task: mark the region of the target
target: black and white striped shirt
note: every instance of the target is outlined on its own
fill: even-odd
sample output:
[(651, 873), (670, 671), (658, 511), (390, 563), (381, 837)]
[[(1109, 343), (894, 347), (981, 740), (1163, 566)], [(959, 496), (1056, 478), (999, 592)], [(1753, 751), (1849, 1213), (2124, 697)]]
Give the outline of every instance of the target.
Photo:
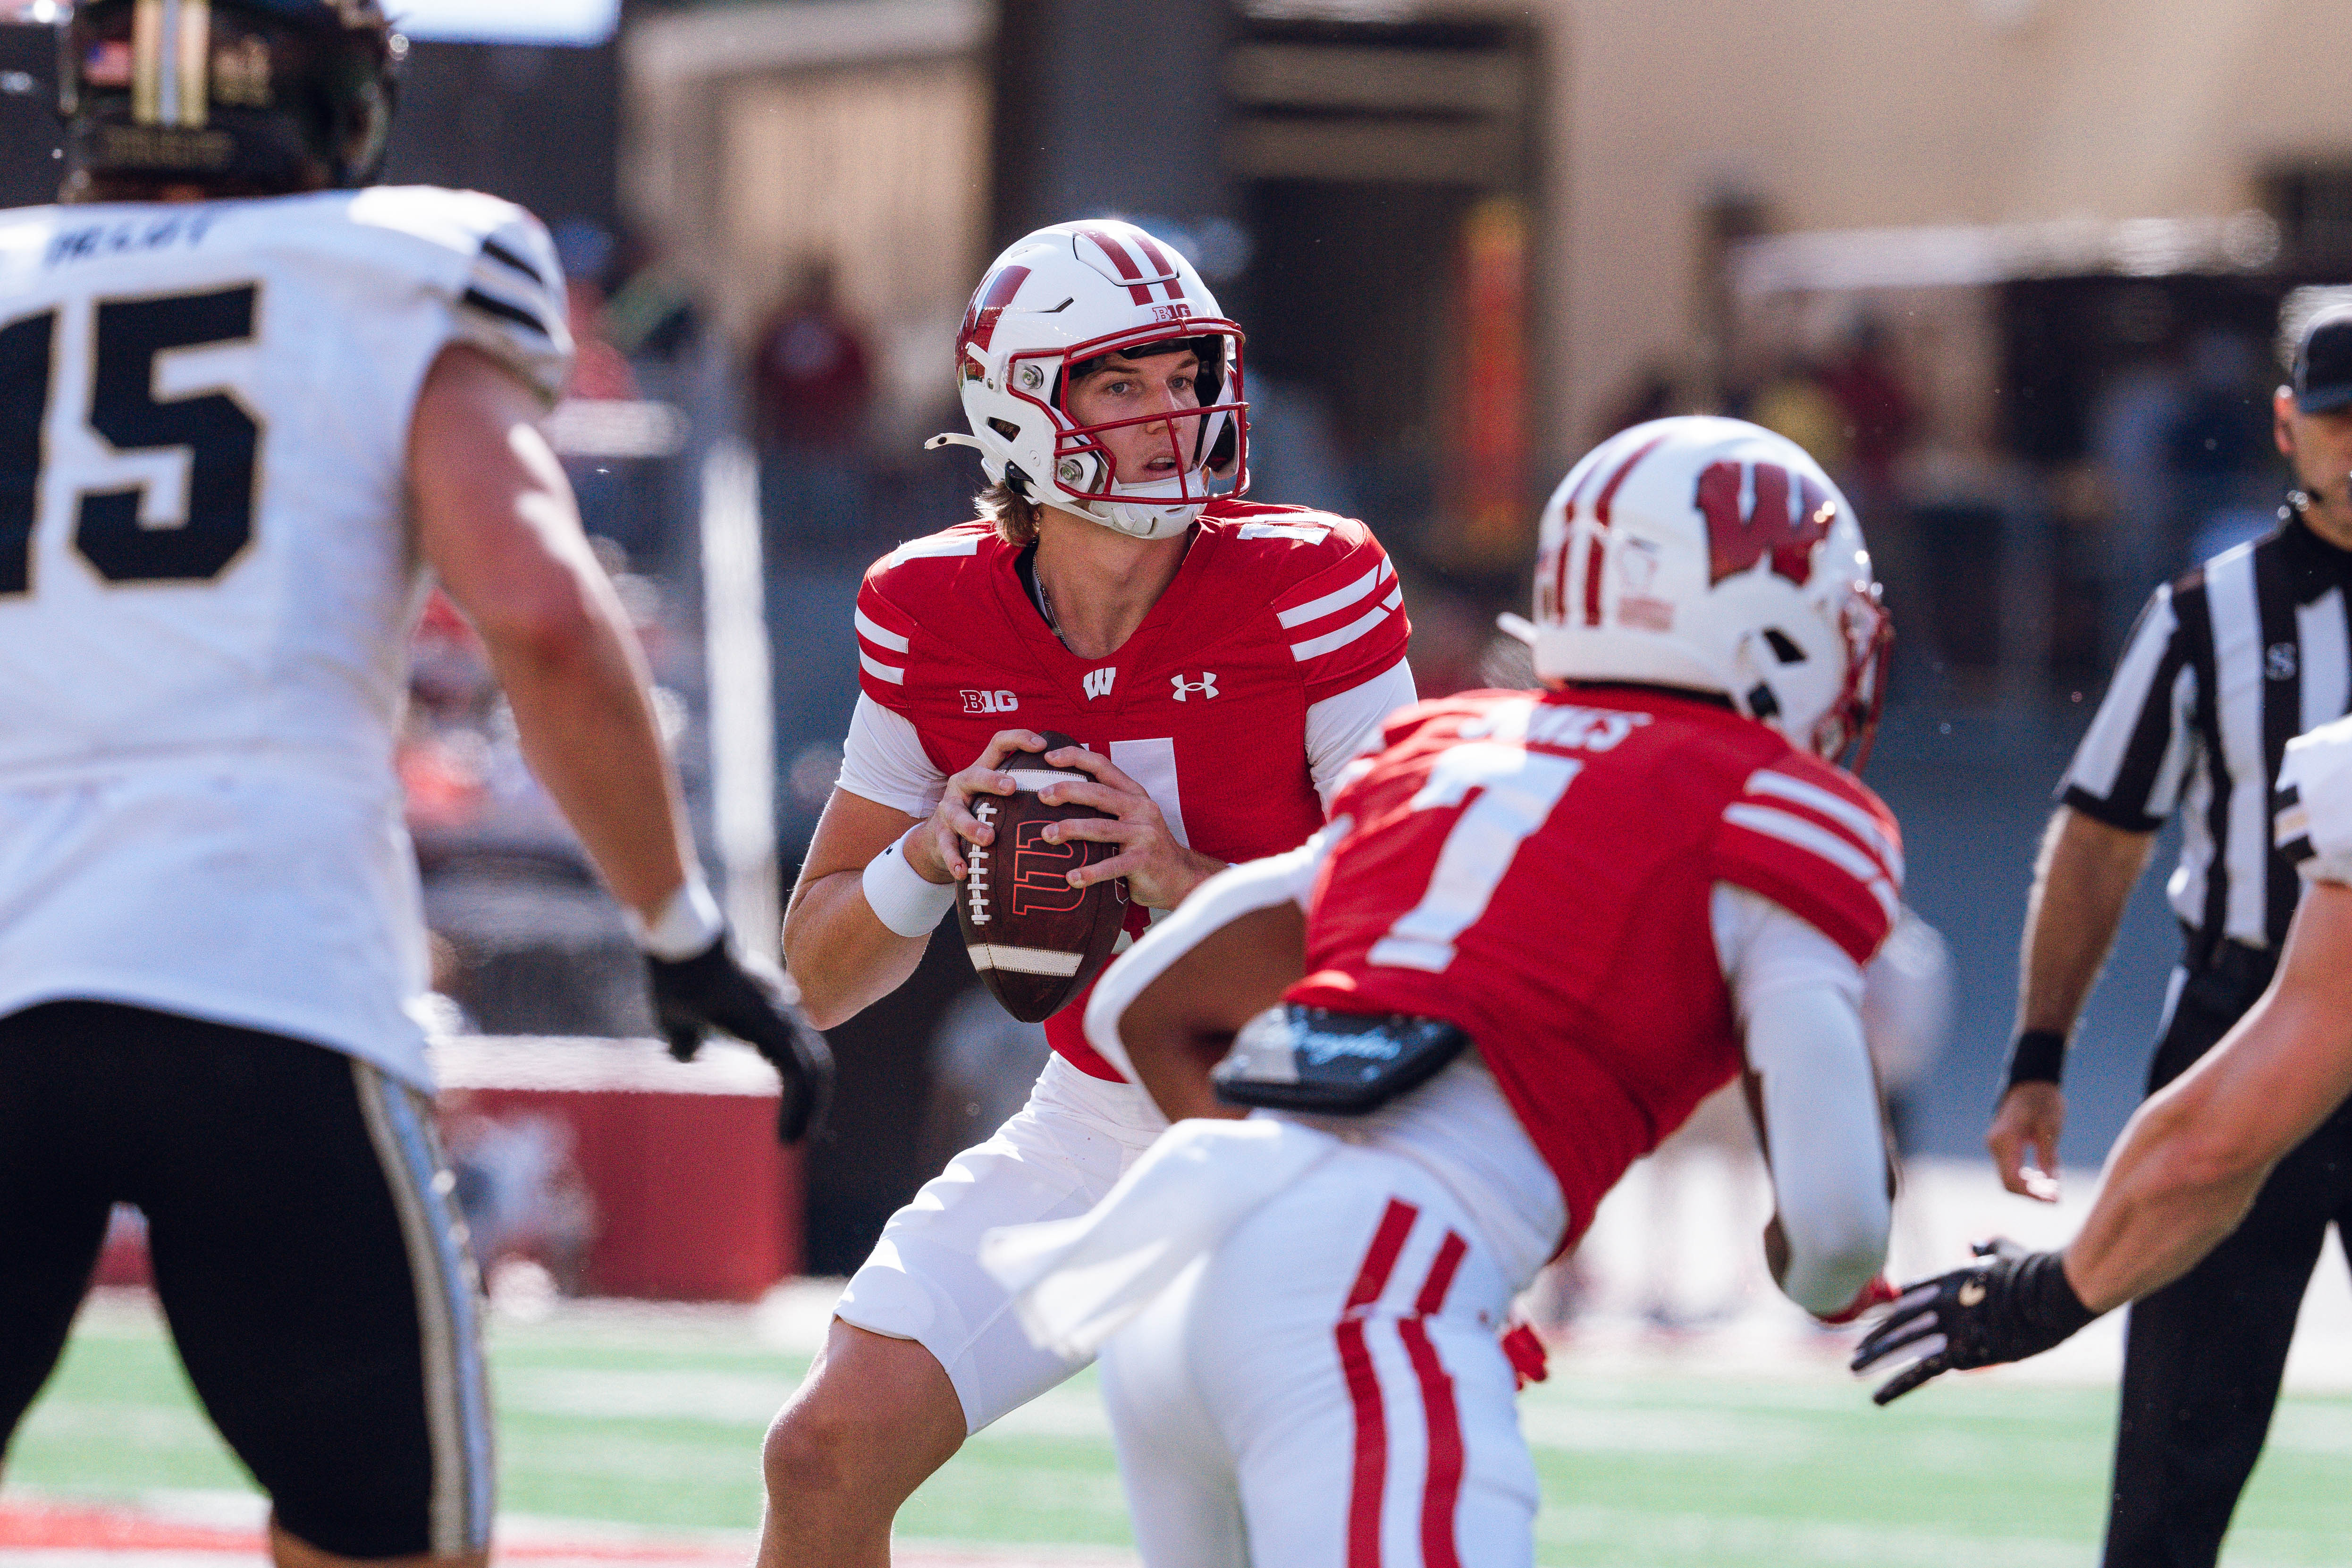
[(2181, 858), (2167, 887), (2171, 905), (2191, 934), (2269, 949), (2283, 940), (2300, 891), (2294, 865), (2273, 847), (2271, 795), (2288, 740), (2345, 714), (2352, 703), (2352, 553), (2327, 543), (2294, 516), (2263, 538), (2222, 553), (2156, 592), (2144, 609), (2111, 685), (2060, 787), (2064, 804), (2106, 825), (2130, 831), (2155, 831), (2178, 807), (2184, 816)]

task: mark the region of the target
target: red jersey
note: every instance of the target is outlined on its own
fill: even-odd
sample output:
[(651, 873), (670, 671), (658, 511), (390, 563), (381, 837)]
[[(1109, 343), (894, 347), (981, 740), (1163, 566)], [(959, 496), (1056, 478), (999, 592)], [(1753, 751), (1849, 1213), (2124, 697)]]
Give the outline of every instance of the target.
[[(994, 733), (1011, 728), (1061, 731), (1109, 760), (1144, 787), (1181, 844), (1229, 862), (1291, 849), (1324, 822), (1305, 743), (1307, 708), (1386, 673), (1403, 658), (1410, 630), (1393, 567), (1362, 523), (1305, 509), (1220, 500), (1201, 513), (1178, 574), (1133, 636), (1108, 658), (1085, 661), (1070, 652), (1048, 626), (1015, 568), (1022, 552), (978, 521), (900, 546), (868, 570), (856, 613), (864, 695), (910, 721), (931, 763), (950, 775), (972, 764)], [(1046, 1023), (1052, 1047), (1095, 1077), (1120, 1077), (1083, 1039), (1084, 995)]]
[(1851, 774), (1793, 747), (1773, 730), (1704, 702), (1618, 690), (1580, 689), (1542, 695), (1480, 692), (1419, 704), (1390, 721), (1385, 749), (1341, 788), (1330, 810), (1353, 824), (1321, 868), (1310, 903), (1306, 975), (1287, 1000), (1351, 1013), (1402, 1012), (1450, 1020), (1470, 1035), (1567, 1198), (1572, 1243), (1614, 1182), (1744, 1066), (1732, 999), (1715, 945), (1709, 903), (1717, 882), (1753, 890), (1815, 926), (1864, 964), (1895, 921), (1901, 868), (1898, 826), (1883, 804)]

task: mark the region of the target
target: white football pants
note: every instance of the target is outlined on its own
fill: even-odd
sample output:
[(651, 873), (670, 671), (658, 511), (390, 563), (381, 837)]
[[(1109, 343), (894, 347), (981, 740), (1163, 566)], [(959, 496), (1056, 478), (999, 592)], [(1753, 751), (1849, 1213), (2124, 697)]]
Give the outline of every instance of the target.
[(1514, 1373), (1497, 1342), (1512, 1290), (1458, 1203), (1423, 1168), (1396, 1155), (1350, 1146), (1327, 1160), (1242, 1222), (1105, 1347), (1102, 1379), (1139, 1546), (1146, 1568), (1521, 1568), (1532, 1563), (1538, 1479), (1516, 1417)]

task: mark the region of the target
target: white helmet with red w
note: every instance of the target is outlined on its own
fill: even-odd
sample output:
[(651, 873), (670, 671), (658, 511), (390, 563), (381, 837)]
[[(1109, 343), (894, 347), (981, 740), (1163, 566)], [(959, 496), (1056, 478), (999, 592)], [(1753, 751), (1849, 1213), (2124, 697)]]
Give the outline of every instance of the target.
[(1859, 524), (1837, 487), (1807, 453), (1789, 439), (1739, 419), (1685, 416), (1650, 422), (1612, 436), (1570, 469), (1543, 511), (1532, 638), (1537, 673), (1549, 679), (1645, 682), (1725, 694), (1742, 715), (1771, 724), (1797, 744), (1832, 759), (1859, 740), (1865, 754), (1882, 696), (1882, 663), (1891, 635)]
[[(964, 444), (980, 449), (984, 473), (1036, 504), (1057, 507), (1138, 538), (1165, 537), (1181, 531), (1213, 496), (1247, 488), (1241, 330), (1224, 317), (1194, 268), (1182, 255), (1130, 223), (1093, 218), (1043, 228), (1016, 242), (997, 258), (973, 297), (956, 342), (958, 384), (971, 434), (937, 437), (927, 445)], [(1068, 389), (1087, 363), (1116, 352), (1134, 358), (1156, 346), (1190, 348), (1198, 355), (1198, 416), (1167, 421), (1175, 464), (1171, 477), (1132, 482), (1119, 475), (1102, 431), (1166, 418), (1158, 413), (1087, 426), (1071, 416)]]

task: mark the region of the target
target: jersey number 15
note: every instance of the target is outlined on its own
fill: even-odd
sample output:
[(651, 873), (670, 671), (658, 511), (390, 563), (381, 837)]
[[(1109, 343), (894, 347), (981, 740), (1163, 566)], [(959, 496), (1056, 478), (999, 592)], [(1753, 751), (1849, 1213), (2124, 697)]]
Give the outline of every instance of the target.
[[(227, 568), (252, 538), (260, 423), (233, 394), (218, 388), (163, 401), (155, 396), (160, 359), (169, 352), (236, 344), (254, 336), (257, 288), (250, 284), (210, 293), (96, 301), (88, 427), (116, 455), (178, 450), (187, 460), (184, 511), (178, 526), (149, 526), (141, 521), (147, 483), (82, 489), (77, 494), (74, 547), (105, 580), (118, 584), (208, 581)], [(47, 457), (45, 432), (52, 402), (58, 351), (79, 353), (79, 345), (58, 343), (57, 310), (0, 326), (0, 596), (30, 592), (33, 538)]]

